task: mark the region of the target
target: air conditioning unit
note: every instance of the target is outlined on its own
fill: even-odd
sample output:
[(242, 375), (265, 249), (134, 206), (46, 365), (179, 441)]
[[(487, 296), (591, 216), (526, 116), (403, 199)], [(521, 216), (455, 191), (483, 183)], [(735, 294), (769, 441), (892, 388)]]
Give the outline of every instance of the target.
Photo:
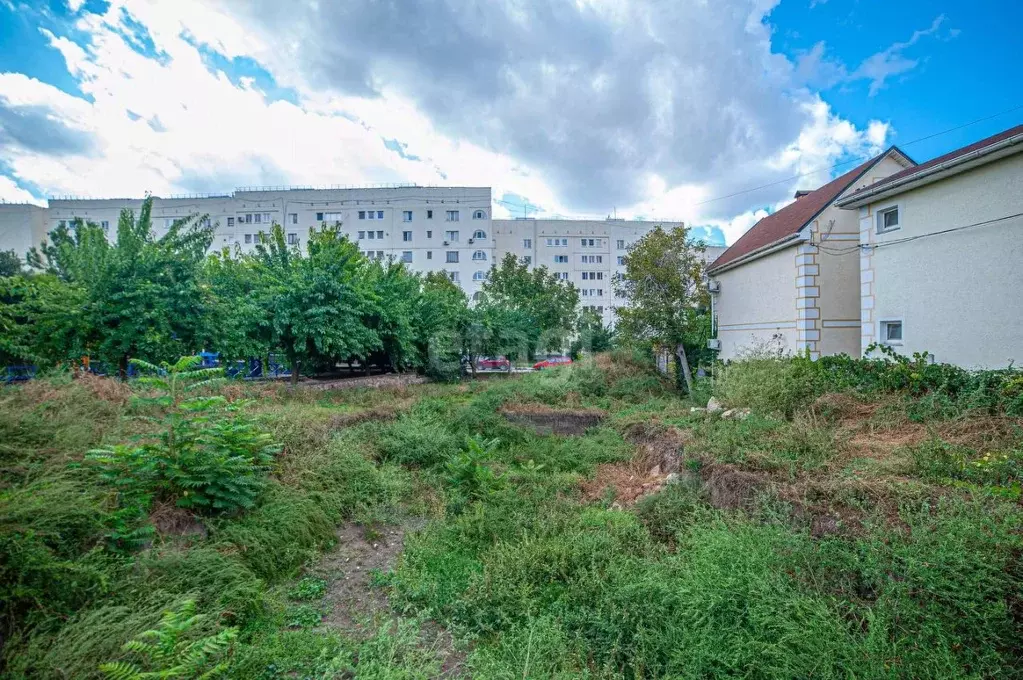
[(721, 350), (721, 343), (719, 339), (715, 338), (710, 338), (712, 339), (708, 339), (707, 344), (708, 349), (715, 350)]
[(443, 241), (443, 245), (445, 246), (449, 246), (450, 245), (449, 241), (445, 241), (447, 240)]
[(720, 293), (720, 282), (717, 280), (710, 279), (712, 280), (708, 280), (707, 287), (710, 293)]
[(469, 240), (468, 238), (468, 244), (472, 244), (474, 243), (474, 239), (470, 238)]

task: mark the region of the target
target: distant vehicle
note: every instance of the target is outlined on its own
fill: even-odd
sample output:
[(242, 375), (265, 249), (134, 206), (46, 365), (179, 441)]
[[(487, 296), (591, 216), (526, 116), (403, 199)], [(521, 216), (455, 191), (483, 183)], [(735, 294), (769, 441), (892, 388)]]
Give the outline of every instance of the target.
[(502, 370), (506, 371), (510, 369), (510, 362), (506, 357), (500, 356), (502, 357), (484, 357), (477, 362), (477, 370)]
[(533, 370), (541, 370), (562, 365), (571, 364), (572, 360), (566, 356), (551, 356), (544, 360), (538, 362), (533, 365)]

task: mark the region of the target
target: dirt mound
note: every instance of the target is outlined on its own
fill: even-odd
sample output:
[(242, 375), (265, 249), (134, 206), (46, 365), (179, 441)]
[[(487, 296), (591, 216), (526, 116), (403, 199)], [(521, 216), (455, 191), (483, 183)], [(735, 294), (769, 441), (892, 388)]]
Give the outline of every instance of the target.
[(713, 507), (721, 509), (748, 509), (752, 506), (757, 495), (768, 488), (769, 482), (766, 476), (761, 474), (740, 470), (730, 465), (715, 465), (706, 469), (704, 486), (709, 502)]
[(685, 446), (691, 442), (692, 437), (688, 432), (654, 422), (645, 421), (631, 424), (623, 432), (625, 439), (637, 447), (637, 454), (634, 460), (641, 469), (649, 470), (651, 475), (674, 473), (679, 471), (684, 453)]
[(509, 422), (530, 428), (540, 435), (553, 435), (571, 436), (584, 434), (586, 430), (600, 424), (605, 416), (604, 412), (594, 409), (559, 410), (538, 405), (520, 406), (509, 406), (505, 405), (500, 411)]
[(158, 503), (150, 514), (150, 519), (158, 534), (163, 537), (176, 536), (180, 537), (189, 536), (195, 536), (206, 538), (208, 534), (207, 528), (200, 519), (186, 509), (178, 507), (170, 503)]
[(363, 423), (375, 421), (382, 422), (393, 420), (401, 413), (402, 409), (389, 405), (354, 412), (338, 414), (331, 417), (327, 426), (330, 432)]
[(584, 480), (580, 486), (583, 498), (589, 501), (604, 500), (609, 493), (614, 493), (614, 503), (619, 506), (631, 506), (644, 496), (659, 492), (667, 484), (669, 473), (650, 474), (649, 472), (637, 472), (634, 463), (600, 464), (593, 478)]

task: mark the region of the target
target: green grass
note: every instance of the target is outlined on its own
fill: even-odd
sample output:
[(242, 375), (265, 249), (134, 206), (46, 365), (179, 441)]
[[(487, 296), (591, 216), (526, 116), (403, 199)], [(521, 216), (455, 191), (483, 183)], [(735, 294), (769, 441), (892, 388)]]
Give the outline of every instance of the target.
[[(937, 436), (872, 457), (850, 450), (841, 407), (812, 406), (820, 384), (798, 385), (799, 368), (774, 376), (775, 364), (762, 364), (728, 388), (762, 407), (775, 389), (788, 390), (783, 399), (740, 421), (700, 415), (639, 364), (600, 359), (565, 369), (454, 385), (325, 393), (263, 391), (251, 409), (257, 423), (282, 446), (255, 508), (201, 518), (204, 535), (157, 534), (137, 551), (113, 551), (105, 538), (116, 519), (117, 497), (81, 459), (88, 448), (128, 441), (151, 426), (124, 395), (62, 379), (0, 392), (0, 585), (4, 678), (97, 678), (99, 663), (127, 659), (121, 645), (158, 624), (162, 613), (190, 599), (204, 616), (194, 640), (237, 626), (227, 678), (436, 678), (446, 651), (427, 631), (442, 627), (452, 636), (468, 678), (878, 678), (1023, 677), (1023, 511), (1018, 503), (1023, 427), (965, 445)], [(383, 527), (409, 516), (421, 517), (394, 569), (373, 576), (373, 587), (388, 592), (392, 608), (357, 636), (323, 623), (332, 606), (330, 575), (315, 568), (345, 521)], [(634, 424), (652, 422), (686, 431), (682, 478), (631, 506), (615, 507), (610, 496), (585, 500), (579, 483), (605, 466), (632, 471)], [(858, 390), (861, 403), (881, 399), (861, 431), (886, 436), (920, 421), (934, 427), (982, 417), (987, 392), (967, 385), (948, 400), (892, 390)], [(505, 404), (604, 409), (606, 420), (578, 437), (541, 436), (507, 421), (498, 411)], [(703, 475), (722, 466), (758, 476), (766, 490), (746, 512), (712, 507)], [(835, 507), (846, 513), (837, 533), (814, 534), (814, 515)], [(338, 419), (370, 410), (376, 415), (362, 423)], [(479, 437), (475, 455), (464, 455), (469, 437)]]

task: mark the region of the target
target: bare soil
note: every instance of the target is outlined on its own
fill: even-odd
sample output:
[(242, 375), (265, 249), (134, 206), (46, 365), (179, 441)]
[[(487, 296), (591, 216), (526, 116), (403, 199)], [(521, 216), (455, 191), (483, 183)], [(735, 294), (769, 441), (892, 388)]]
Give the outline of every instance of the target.
[(531, 429), (538, 434), (545, 435), (577, 436), (585, 433), (585, 431), (600, 424), (606, 414), (602, 411), (595, 409), (555, 409), (540, 405), (531, 404), (524, 406), (507, 405), (501, 408), (501, 412), (509, 422)]
[(356, 377), (333, 380), (316, 380), (304, 379), (300, 381), (298, 385), (300, 389), (321, 390), (336, 390), (362, 388), (394, 388), (427, 383), (431, 381), (427, 377), (412, 373), (393, 373), (381, 375)]

